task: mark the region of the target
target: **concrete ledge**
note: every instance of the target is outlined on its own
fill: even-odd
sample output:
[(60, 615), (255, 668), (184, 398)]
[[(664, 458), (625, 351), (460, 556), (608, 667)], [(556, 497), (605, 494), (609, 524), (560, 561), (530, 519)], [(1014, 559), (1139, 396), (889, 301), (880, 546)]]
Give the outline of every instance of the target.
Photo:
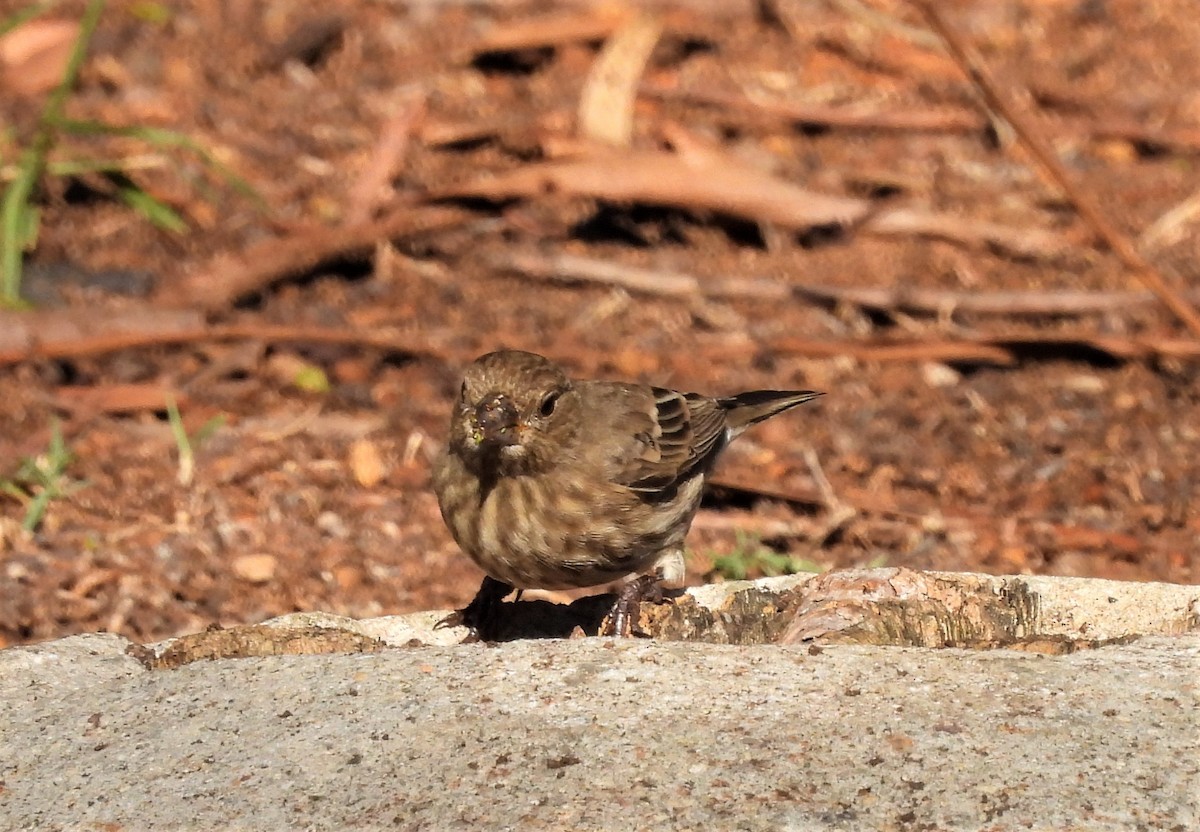
[[(204, 642), (185, 639), (146, 649), (115, 636), (94, 634), (0, 652), (0, 829), (344, 829), (989, 829), (1200, 829), (1200, 634), (1159, 635), (1194, 628), (1200, 588), (1043, 578), (934, 575), (879, 571), (696, 589), (674, 606), (648, 612), (650, 624), (693, 610), (713, 637), (770, 631), (795, 643), (738, 646), (630, 639), (520, 640), (497, 645), (428, 645), (425, 637), (454, 638), (454, 631), (429, 629), (437, 614), (359, 622), (318, 615), (294, 616), (235, 632), (218, 646), (274, 654), (240, 659), (199, 660)], [(935, 627), (901, 627), (897, 633), (975, 637), (981, 631), (946, 622), (975, 613), (978, 593), (1004, 600), (994, 633), (1022, 621), (1012, 647), (1051, 637), (1098, 648), (1069, 653), (897, 647), (839, 641), (882, 631), (872, 621), (934, 620)], [(746, 618), (755, 606), (779, 625), (754, 629)], [(182, 643), (191, 661), (162, 665), (161, 659)], [(821, 622), (848, 623), (815, 636)]]

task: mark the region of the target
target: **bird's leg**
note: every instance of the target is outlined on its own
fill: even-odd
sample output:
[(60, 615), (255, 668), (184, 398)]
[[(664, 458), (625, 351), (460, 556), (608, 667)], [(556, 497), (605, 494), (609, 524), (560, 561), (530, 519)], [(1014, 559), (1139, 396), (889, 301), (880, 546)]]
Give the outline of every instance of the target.
[(489, 576), (485, 576), (479, 590), (472, 601), (465, 607), (450, 614), (437, 623), (436, 628), (456, 626), (465, 626), (470, 630), (473, 637), (481, 641), (494, 641), (495, 635), (496, 616), (502, 601), (513, 589), (511, 585), (495, 580)]
[(639, 624), (641, 602), (661, 603), (664, 599), (662, 570), (658, 569), (653, 574), (641, 575), (622, 587), (606, 619), (600, 635), (609, 635), (621, 638), (632, 636), (650, 637), (641, 630)]

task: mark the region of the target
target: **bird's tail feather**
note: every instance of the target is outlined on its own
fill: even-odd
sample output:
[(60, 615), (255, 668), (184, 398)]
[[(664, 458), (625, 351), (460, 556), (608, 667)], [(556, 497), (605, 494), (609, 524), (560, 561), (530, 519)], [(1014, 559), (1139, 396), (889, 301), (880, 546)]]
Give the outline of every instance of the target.
[(746, 392), (719, 399), (718, 403), (726, 413), (726, 423), (732, 439), (752, 425), (771, 417), (779, 413), (823, 395), (822, 393), (811, 391), (786, 391), (761, 390)]

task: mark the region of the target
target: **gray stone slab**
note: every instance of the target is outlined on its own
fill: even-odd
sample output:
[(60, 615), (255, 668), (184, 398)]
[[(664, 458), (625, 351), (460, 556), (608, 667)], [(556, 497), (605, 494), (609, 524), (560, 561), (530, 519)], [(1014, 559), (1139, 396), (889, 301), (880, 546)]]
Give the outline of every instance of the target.
[(1162, 636), (1066, 655), (865, 646), (725, 646), (604, 639), (520, 641), (500, 645), (426, 646), (357, 655), (311, 655), (194, 662), (176, 670), (149, 671), (127, 657), (116, 637), (86, 637), (0, 652), (0, 829), (552, 829), (1107, 830), (1200, 828), (1200, 635)]

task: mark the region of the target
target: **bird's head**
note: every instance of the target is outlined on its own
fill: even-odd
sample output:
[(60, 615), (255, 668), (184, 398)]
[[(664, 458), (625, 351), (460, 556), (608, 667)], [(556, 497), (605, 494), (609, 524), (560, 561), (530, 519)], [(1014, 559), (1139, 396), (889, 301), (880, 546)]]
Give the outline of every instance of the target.
[(486, 354), (468, 366), (451, 420), (450, 445), (469, 466), (477, 470), (494, 465), (500, 474), (536, 470), (552, 463), (575, 436), (580, 404), (571, 381), (559, 367), (543, 357), (527, 352), (507, 350)]

